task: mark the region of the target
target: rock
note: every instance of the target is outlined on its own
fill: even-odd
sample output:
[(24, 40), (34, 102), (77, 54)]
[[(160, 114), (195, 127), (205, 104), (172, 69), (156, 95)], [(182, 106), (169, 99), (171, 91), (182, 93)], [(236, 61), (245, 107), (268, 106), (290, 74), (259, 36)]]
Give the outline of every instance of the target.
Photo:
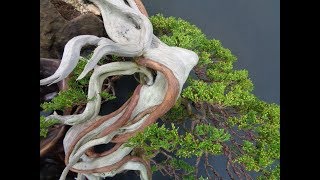
[(64, 19), (68, 20), (68, 21), (73, 19), (79, 16), (80, 14), (81, 16), (81, 13), (75, 9), (75, 7), (70, 4), (65, 2), (61, 0), (52, 0), (49, 2), (51, 2)]
[(104, 29), (103, 21), (98, 17), (91, 13), (83, 14), (76, 10), (72, 5), (65, 2), (61, 0), (41, 0), (40, 3), (40, 57), (43, 58), (61, 59), (63, 52), (65, 44), (71, 39), (76, 36), (81, 35), (94, 35), (100, 37), (106, 37), (107, 35)]
[(94, 35), (100, 37), (107, 37), (107, 33), (105, 32), (104, 25), (102, 20), (96, 16), (90, 13), (88, 14), (83, 14), (77, 17), (70, 21), (60, 30), (59, 34), (56, 38), (54, 46), (56, 47), (61, 54), (57, 57), (61, 60), (64, 47), (67, 42), (74, 37), (80, 35)]
[(91, 1), (83, 0), (62, 0), (65, 2), (70, 4), (82, 14), (86, 14), (91, 12), (92, 13), (96, 15), (101, 15), (99, 8), (97, 7), (92, 3), (89, 2)]
[(40, 3), (40, 57), (49, 58), (57, 58), (56, 54), (55, 49), (53, 46), (53, 44), (55, 40), (56, 33), (60, 30), (60, 28), (64, 26), (67, 22), (55, 8), (52, 3), (48, 0), (41, 0)]

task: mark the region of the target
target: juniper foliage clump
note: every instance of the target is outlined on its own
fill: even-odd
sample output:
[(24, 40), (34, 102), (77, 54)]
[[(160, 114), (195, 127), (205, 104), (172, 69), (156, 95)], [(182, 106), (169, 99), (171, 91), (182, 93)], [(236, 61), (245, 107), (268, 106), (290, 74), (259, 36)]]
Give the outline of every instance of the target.
[(53, 127), (53, 125), (58, 123), (58, 121), (54, 120), (46, 120), (44, 116), (40, 116), (40, 137), (44, 137), (45, 138), (47, 136), (48, 130), (52, 125)]

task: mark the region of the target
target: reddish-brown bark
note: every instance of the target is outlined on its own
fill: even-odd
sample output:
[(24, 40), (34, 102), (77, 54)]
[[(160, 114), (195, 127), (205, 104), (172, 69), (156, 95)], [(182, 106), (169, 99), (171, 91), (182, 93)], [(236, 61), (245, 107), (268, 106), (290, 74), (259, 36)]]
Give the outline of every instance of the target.
[(120, 135), (116, 137), (111, 141), (114, 143), (118, 143), (125, 142), (139, 132), (143, 131), (144, 129), (145, 128), (155, 122), (158, 118), (162, 116), (174, 106), (176, 98), (178, 97), (179, 93), (179, 83), (177, 79), (171, 70), (165, 66), (157, 62), (145, 58), (141, 58), (137, 60), (137, 64), (147, 67), (160, 72), (163, 73), (167, 81), (167, 91), (162, 103), (159, 105), (157, 107), (148, 117), (140, 127), (133, 132), (128, 133)]

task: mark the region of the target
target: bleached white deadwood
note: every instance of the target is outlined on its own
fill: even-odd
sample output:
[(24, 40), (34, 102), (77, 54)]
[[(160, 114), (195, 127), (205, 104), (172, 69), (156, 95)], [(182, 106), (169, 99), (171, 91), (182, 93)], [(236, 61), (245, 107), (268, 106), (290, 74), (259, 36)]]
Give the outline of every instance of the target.
[(82, 14), (86, 14), (90, 12), (96, 15), (101, 15), (100, 10), (95, 6), (91, 4), (86, 4), (85, 5), (84, 0), (62, 0), (65, 2), (72, 5), (74, 8)]
[[(163, 43), (154, 35), (151, 23), (147, 17), (141, 12), (141, 4), (137, 5), (134, 0), (127, 0), (127, 4), (124, 0), (89, 0), (98, 7), (101, 13), (106, 31), (110, 39), (88, 35), (77, 36), (69, 41), (65, 47), (61, 63), (57, 71), (51, 76), (40, 81), (41, 85), (56, 83), (67, 77), (77, 65), (80, 55), (81, 48), (87, 44), (96, 45), (93, 55), (78, 78), (80, 79), (93, 70), (89, 83), (88, 96), (89, 100), (83, 113), (77, 115), (61, 116), (54, 114), (48, 117), (58, 119), (65, 124), (73, 125), (67, 133), (64, 139), (65, 160), (66, 166), (60, 178), (64, 180), (69, 170), (79, 173), (78, 178), (98, 179), (102, 177), (111, 177), (125, 170), (136, 170), (140, 172), (140, 178), (144, 180), (151, 179), (151, 174), (149, 163), (144, 159), (131, 155), (132, 147), (126, 147), (127, 140), (154, 122), (168, 111), (174, 105), (191, 70), (198, 63), (198, 57), (193, 51), (177, 47), (170, 47)], [(99, 115), (101, 100), (100, 94), (103, 81), (109, 76), (120, 75), (131, 75), (135, 73), (142, 74), (146, 83), (138, 85), (131, 98), (113, 113), (100, 117)], [(114, 55), (126, 57), (136, 57), (136, 62), (115, 62), (97, 66), (100, 59), (106, 55)], [(94, 152), (93, 147), (98, 145), (111, 143), (115, 143), (114, 147), (103, 153)], [(157, 72), (154, 80), (150, 68)]]
[(90, 78), (88, 90), (88, 102), (85, 109), (82, 114), (75, 115), (71, 115), (61, 116), (55, 113), (47, 117), (47, 119), (56, 119), (61, 121), (62, 123), (70, 125), (81, 123), (90, 119), (95, 118), (98, 114), (100, 110), (101, 101), (101, 97), (100, 95), (103, 82), (107, 77), (117, 75), (131, 75), (138, 72), (145, 74), (147, 84), (151, 85), (153, 78), (151, 72), (144, 67), (139, 66), (135, 63), (131, 62), (113, 62), (95, 68), (93, 73)]

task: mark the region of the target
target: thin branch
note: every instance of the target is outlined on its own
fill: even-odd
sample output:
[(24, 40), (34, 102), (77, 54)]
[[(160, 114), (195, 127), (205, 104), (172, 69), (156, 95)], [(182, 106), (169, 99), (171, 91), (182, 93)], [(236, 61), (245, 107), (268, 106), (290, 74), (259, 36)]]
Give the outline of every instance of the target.
[(199, 164), (202, 156), (201, 156), (197, 158), (196, 161), (195, 166), (195, 170), (194, 175), (195, 179), (197, 179), (198, 173)]

